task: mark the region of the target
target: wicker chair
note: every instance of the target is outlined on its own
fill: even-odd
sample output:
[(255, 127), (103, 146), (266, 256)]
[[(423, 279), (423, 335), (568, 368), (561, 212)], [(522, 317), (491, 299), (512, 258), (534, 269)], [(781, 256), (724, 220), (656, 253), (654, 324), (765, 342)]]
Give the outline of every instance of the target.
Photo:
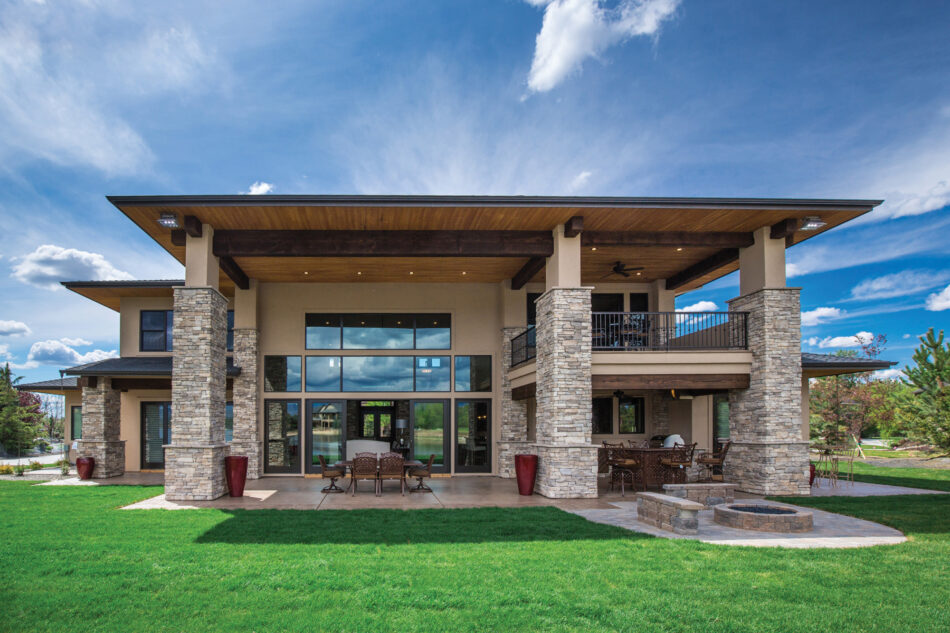
[(685, 444), (676, 443), (673, 447), (670, 457), (664, 458), (660, 460), (660, 464), (663, 466), (667, 476), (663, 478), (669, 483), (685, 483), (686, 479), (686, 470), (692, 466), (693, 462), (693, 456), (697, 443)]
[[(718, 451), (704, 453), (697, 457), (696, 461), (697, 465), (703, 468), (707, 475), (704, 481), (713, 481), (717, 476), (714, 471), (715, 468), (722, 468), (730, 446), (732, 441), (727, 440), (722, 443), (720, 450)], [(720, 481), (724, 478), (721, 472), (718, 476)]]
[(377, 456), (373, 453), (357, 453), (352, 460), (351, 474), (352, 480), (353, 496), (356, 494), (359, 480), (374, 480), (374, 493), (379, 494), (379, 484), (377, 468)]
[(404, 495), (406, 486), (405, 471), (405, 459), (400, 453), (387, 452), (380, 457), (378, 479), (378, 495), (382, 494), (382, 484), (384, 480), (399, 480), (400, 484), (401, 494)]
[(336, 484), (337, 479), (345, 477), (345, 469), (341, 468), (329, 468), (326, 463), (324, 456), (321, 453), (318, 457), (321, 469), (321, 474), (323, 479), (330, 479), (330, 485), (322, 489), (322, 493), (341, 493), (346, 492)]
[(632, 488), (638, 479), (646, 491), (642, 469), (642, 465), (638, 460), (633, 459), (626, 455), (622, 446), (607, 446), (605, 449), (607, 456), (607, 462), (610, 468), (609, 478), (610, 486), (610, 491), (612, 491), (615, 484), (619, 481), (621, 492), (621, 496), (625, 496), (625, 487), (628, 481)]
[(424, 478), (432, 478), (432, 469), (435, 457), (435, 454), (430, 454), (427, 465), (424, 467), (419, 467), (411, 469), (408, 474), (410, 478), (416, 478), (418, 481), (418, 485), (414, 487), (410, 488), (410, 492), (432, 492), (431, 488), (423, 483)]

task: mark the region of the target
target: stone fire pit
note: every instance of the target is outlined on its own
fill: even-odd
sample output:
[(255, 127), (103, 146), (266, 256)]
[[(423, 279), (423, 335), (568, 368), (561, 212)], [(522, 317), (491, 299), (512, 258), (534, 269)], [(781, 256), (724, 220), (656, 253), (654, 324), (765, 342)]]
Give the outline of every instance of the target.
[(733, 528), (759, 531), (792, 533), (809, 532), (813, 529), (813, 513), (786, 506), (771, 504), (753, 504), (731, 503), (714, 506), (714, 523)]

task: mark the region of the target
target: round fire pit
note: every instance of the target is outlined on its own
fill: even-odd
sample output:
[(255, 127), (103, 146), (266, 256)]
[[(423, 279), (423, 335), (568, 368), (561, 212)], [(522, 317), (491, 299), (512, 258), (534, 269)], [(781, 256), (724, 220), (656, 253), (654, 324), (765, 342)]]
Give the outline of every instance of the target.
[(770, 504), (744, 504), (734, 503), (714, 506), (714, 523), (733, 528), (759, 531), (792, 533), (813, 531), (813, 513), (786, 506)]

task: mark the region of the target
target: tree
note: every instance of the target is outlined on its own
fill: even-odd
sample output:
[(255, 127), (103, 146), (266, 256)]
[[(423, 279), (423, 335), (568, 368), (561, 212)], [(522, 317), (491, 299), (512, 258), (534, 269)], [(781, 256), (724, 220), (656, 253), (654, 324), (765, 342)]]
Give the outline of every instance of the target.
[(36, 411), (20, 405), (20, 396), (14, 386), (20, 379), (14, 377), (8, 364), (0, 369), (0, 444), (11, 454), (18, 454), (33, 447), (36, 431), (35, 425), (37, 420)]
[(913, 394), (900, 402), (899, 414), (910, 430), (923, 439), (942, 449), (950, 449), (950, 342), (944, 343), (944, 331), (940, 331), (939, 336), (935, 336), (931, 327), (926, 335), (919, 337), (921, 344), (915, 352), (912, 358), (914, 365), (904, 367), (904, 383), (913, 388)]

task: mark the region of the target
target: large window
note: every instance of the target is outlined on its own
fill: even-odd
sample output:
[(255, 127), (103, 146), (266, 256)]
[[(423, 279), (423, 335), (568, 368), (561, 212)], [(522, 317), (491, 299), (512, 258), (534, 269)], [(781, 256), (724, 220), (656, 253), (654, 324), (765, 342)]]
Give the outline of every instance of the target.
[(443, 392), (451, 390), (451, 365), (449, 356), (417, 356), (415, 360), (415, 391), (432, 392)]
[(323, 349), (362, 349), (385, 350), (412, 349), (451, 349), (451, 319), (449, 314), (384, 314), (378, 313), (356, 314), (337, 314), (313, 313), (306, 315), (306, 348), (314, 350)]
[(70, 440), (78, 440), (82, 438), (82, 406), (71, 406), (70, 429)]
[(622, 434), (641, 434), (645, 433), (645, 399), (642, 397), (621, 397), (619, 403), (619, 419), (620, 427), (619, 432)]
[(264, 356), (264, 392), (296, 392), (301, 390), (301, 356)]
[(265, 458), (265, 473), (300, 473), (300, 441), (301, 437), (300, 428), (300, 402), (287, 400), (264, 400)]
[(160, 352), (173, 351), (172, 337), (173, 315), (173, 310), (142, 310), (140, 314), (140, 351), (156, 351)]
[(313, 392), (337, 392), (341, 390), (341, 358), (337, 356), (307, 356), (306, 361), (306, 391)]
[(613, 434), (613, 397), (599, 397), (592, 400), (592, 434)]
[(343, 391), (360, 392), (391, 391), (413, 391), (413, 356), (351, 356), (343, 358)]
[(227, 310), (227, 336), (226, 347), (227, 351), (233, 351), (234, 343), (234, 310)]
[(615, 293), (595, 293), (591, 295), (591, 312), (623, 312), (623, 294)]
[(482, 356), (455, 356), (455, 390), (463, 392), (487, 392), (492, 390), (491, 361), (491, 356), (486, 355)]
[(171, 443), (171, 402), (142, 402), (141, 409), (142, 428), (141, 435), (141, 468), (146, 469), (164, 469), (164, 446)]
[(413, 401), (411, 410), (413, 439), (413, 456), (417, 459), (426, 463), (430, 455), (435, 455), (433, 466), (435, 470), (442, 471), (447, 470), (445, 446), (448, 434), (448, 401)]

